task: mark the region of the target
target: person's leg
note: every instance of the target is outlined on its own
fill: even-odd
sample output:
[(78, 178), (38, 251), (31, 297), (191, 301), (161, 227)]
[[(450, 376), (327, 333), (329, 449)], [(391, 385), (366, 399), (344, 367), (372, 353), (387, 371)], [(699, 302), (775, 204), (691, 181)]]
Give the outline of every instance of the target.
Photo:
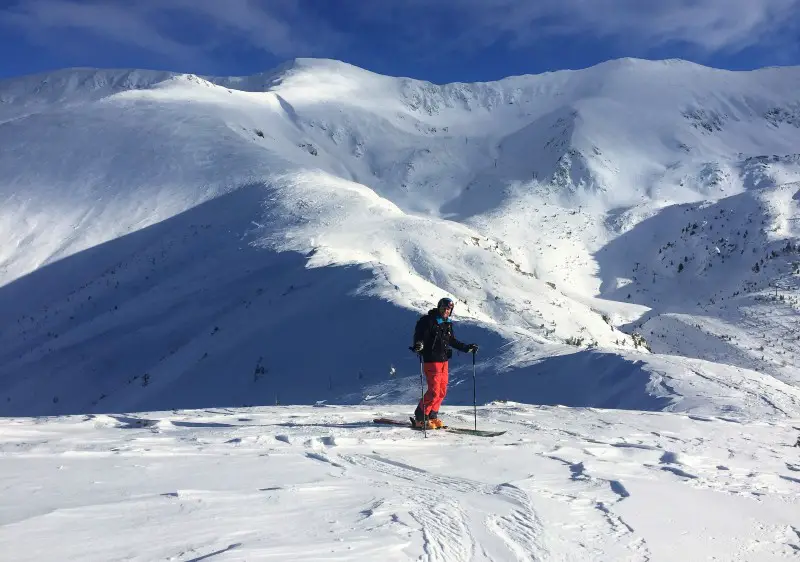
[(424, 418), (430, 417), (432, 406), (437, 394), (437, 376), (439, 363), (424, 363), (423, 368), (427, 383), (427, 389), (415, 412), (415, 419), (422, 422)]
[(448, 362), (437, 363), (436, 373), (433, 378), (433, 385), (434, 391), (432, 401), (430, 407), (430, 412), (429, 417), (432, 419), (437, 419), (440, 407), (446, 395), (449, 375), (448, 372)]

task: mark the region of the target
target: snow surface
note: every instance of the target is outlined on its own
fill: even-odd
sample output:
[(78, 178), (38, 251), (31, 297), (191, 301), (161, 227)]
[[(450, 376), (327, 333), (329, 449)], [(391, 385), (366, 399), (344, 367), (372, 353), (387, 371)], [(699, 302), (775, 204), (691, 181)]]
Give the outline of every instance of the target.
[[(371, 424), (374, 415), (404, 416), (403, 409), (356, 407), (268, 407), (39, 418), (0, 419), (0, 490), (0, 550), (5, 561), (109, 561), (357, 560), (454, 562), (485, 561), (771, 561), (796, 560), (800, 549), (800, 460), (790, 447), (796, 433), (787, 422), (744, 422), (722, 417), (506, 404), (483, 406), (478, 413), (478, 427), (508, 430), (502, 437), (484, 438), (432, 431), (426, 440), (419, 431)], [(473, 408), (445, 407), (445, 416), (453, 425), (473, 426)]]
[[(436, 84), (375, 74), (337, 61), (301, 59), (254, 77), (209, 77), (154, 71), (75, 69), (0, 82), (0, 416), (0, 520), (0, 551), (16, 560), (300, 559), (347, 560), (782, 560), (800, 553), (797, 428), (800, 415), (798, 308), (800, 160), (800, 67), (729, 73), (681, 61), (617, 60), (591, 68), (473, 84)], [(509, 433), (494, 440), (371, 426), (369, 419), (384, 414), (406, 419), (420, 393), (419, 362), (408, 350), (415, 320), (444, 295), (455, 299), (456, 336), (481, 345), (474, 371), (468, 354), (453, 357), (446, 414), (457, 425), (469, 424), (474, 383), (483, 427), (504, 427)]]

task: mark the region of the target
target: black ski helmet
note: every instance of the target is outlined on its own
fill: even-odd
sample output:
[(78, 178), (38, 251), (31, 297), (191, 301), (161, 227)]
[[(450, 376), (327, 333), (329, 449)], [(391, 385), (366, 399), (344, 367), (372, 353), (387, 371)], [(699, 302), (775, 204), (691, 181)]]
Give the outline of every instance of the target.
[(454, 302), (449, 298), (445, 297), (441, 299), (440, 299), (437, 304), (437, 308), (442, 309), (442, 308), (447, 309), (452, 309), (454, 306)]

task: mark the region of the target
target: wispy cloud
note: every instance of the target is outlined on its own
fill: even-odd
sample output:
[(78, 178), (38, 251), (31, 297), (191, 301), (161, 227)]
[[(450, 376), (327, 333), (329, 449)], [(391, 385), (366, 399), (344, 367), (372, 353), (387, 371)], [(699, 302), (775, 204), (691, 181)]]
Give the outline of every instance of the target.
[(158, 5), (172, 11), (180, 11), (202, 17), (211, 25), (211, 37), (216, 32), (234, 34), (242, 42), (280, 57), (286, 57), (318, 54), (333, 50), (342, 44), (344, 37), (311, 10), (305, 10), (300, 0), (167, 0)]
[(419, 35), (426, 38), (428, 22), (419, 16), (430, 10), (451, 23), (452, 36), (439, 36), (439, 41), (456, 50), (481, 47), (503, 41), (514, 47), (525, 47), (550, 37), (586, 36), (611, 40), (642, 52), (675, 43), (685, 44), (705, 53), (736, 52), (773, 39), (783, 31), (797, 30), (800, 20), (800, 0), (488, 0), (438, 0), (434, 6), (426, 0), (387, 0), (371, 10), (369, 16), (397, 20), (410, 19), (424, 31)]
[[(569, 33), (587, 33), (595, 29), (598, 34), (617, 37), (620, 41), (628, 37), (649, 49), (673, 42), (684, 42), (707, 52), (738, 51), (763, 41), (775, 30), (790, 22), (800, 10), (800, 0), (672, 0), (655, 2), (600, 0), (591, 1), (575, 0), (544, 2), (552, 7), (560, 22), (552, 28), (552, 32)], [(528, 39), (531, 34), (518, 26), (520, 40)], [(523, 12), (515, 15), (523, 20), (528, 14)]]
[(181, 44), (162, 35), (145, 22), (111, 5), (88, 5), (70, 1), (30, 0), (23, 4), (19, 4), (0, 13), (0, 23), (19, 31), (24, 31), (39, 43), (49, 43), (52, 31), (56, 29), (66, 30), (78, 34), (87, 32), (108, 38), (119, 38), (121, 42), (135, 41), (149, 50), (161, 53), (167, 53), (176, 58), (180, 58), (188, 54)]
[(138, 12), (112, 3), (95, 3), (75, 2), (67, 0), (27, 0), (1, 13), (0, 22), (17, 30), (26, 32), (39, 42), (46, 43), (54, 30), (58, 30), (80, 34), (88, 33), (104, 38), (136, 45), (144, 49), (176, 59), (188, 58), (192, 52), (185, 45), (160, 32)]
[[(50, 32), (57, 31), (78, 38), (75, 34), (87, 33), (100, 38), (136, 47), (172, 59), (182, 61), (208, 56), (225, 42), (234, 43), (261, 50), (279, 57), (323, 55), (341, 43), (343, 37), (323, 21), (300, 9), (300, 0), (150, 0), (138, 1), (116, 0), (22, 0), (13, 6), (0, 11), (0, 23), (25, 32), (40, 42), (46, 43)], [(182, 22), (193, 22), (190, 27)]]
[(347, 57), (349, 48), (368, 49), (379, 32), (381, 41), (394, 46), (398, 54), (469, 52), (492, 45), (535, 52), (549, 37), (604, 40), (619, 47), (616, 51), (634, 55), (645, 55), (664, 46), (677, 45), (701, 55), (738, 52), (754, 46), (774, 45), (790, 36), (795, 44), (800, 26), (800, 0), (368, 0), (18, 0), (12, 7), (0, 8), (0, 26), (12, 26), (45, 44), (54, 35), (79, 39), (89, 36), (136, 47), (176, 61), (213, 58), (219, 50), (232, 45), (262, 51), (280, 59), (301, 56)]

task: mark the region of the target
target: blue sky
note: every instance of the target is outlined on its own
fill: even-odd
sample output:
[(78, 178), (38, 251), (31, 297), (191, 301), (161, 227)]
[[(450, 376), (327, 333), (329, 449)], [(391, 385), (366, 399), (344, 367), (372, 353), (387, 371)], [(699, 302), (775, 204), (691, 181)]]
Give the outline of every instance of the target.
[(406, 76), (438, 82), (490, 80), (510, 75), (589, 66), (608, 59), (629, 56), (648, 58), (682, 58), (720, 68), (745, 69), (771, 65), (800, 65), (800, 0), (0, 0), (0, 78), (75, 66), (164, 69), (201, 74), (244, 75), (264, 71), (295, 57), (324, 57), (342, 60), (384, 74)]

